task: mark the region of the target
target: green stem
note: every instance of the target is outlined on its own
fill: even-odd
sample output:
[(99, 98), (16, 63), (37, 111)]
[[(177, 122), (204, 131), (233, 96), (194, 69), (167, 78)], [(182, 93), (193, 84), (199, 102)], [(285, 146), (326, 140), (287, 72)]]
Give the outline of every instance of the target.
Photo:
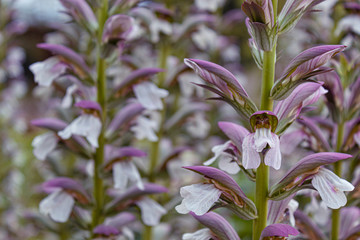
[[(339, 235), (340, 225), (340, 209), (341, 208), (332, 210), (332, 222), (331, 239), (333, 240), (337, 240)], [(345, 126), (344, 122), (340, 122), (338, 125), (337, 140), (336, 148), (336, 152), (340, 152), (343, 141), (344, 133), (344, 126)], [(339, 161), (335, 163), (334, 164), (334, 172), (337, 176), (341, 177), (342, 175), (342, 163), (343, 162)]]
[(153, 233), (152, 228), (153, 227), (144, 225), (144, 235), (142, 239), (145, 240), (152, 240), (152, 235)]
[(94, 200), (95, 200), (93, 209), (92, 214), (92, 229), (99, 224), (104, 220), (102, 215), (104, 203), (104, 192), (103, 181), (100, 174), (100, 170), (104, 160), (105, 135), (104, 134), (105, 130), (104, 126), (106, 121), (106, 114), (107, 110), (106, 105), (106, 64), (105, 60), (102, 56), (102, 35), (104, 27), (105, 22), (108, 16), (108, 0), (102, 0), (102, 6), (99, 10), (98, 15), (99, 28), (97, 34), (97, 59), (96, 63), (97, 67), (97, 100), (100, 105), (102, 109), (101, 117), (102, 127), (101, 132), (98, 140), (99, 146), (96, 150), (94, 160), (93, 192)]
[[(256, 177), (255, 203), (258, 213), (258, 217), (254, 220), (253, 225), (253, 240), (257, 240), (260, 239), (261, 232), (266, 226), (267, 221), (268, 201), (267, 194), (268, 196), (269, 176), (269, 167), (265, 165), (262, 158), (262, 162), (257, 170)], [(272, 87), (274, 83), (275, 74), (276, 52), (276, 42), (272, 50), (264, 53), (263, 66), (262, 78), (261, 93), (261, 110), (266, 110), (273, 111), (273, 101), (270, 97), (270, 92)], [(277, 0), (273, 0), (274, 17), (276, 22), (277, 10)]]

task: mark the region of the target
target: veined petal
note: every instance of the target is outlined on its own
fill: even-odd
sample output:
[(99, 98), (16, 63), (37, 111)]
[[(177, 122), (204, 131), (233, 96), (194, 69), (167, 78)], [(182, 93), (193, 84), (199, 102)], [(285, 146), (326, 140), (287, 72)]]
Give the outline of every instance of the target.
[(254, 169), (258, 168), (261, 162), (260, 156), (258, 152), (256, 151), (254, 147), (255, 145), (254, 133), (251, 133), (245, 137), (243, 141), (242, 148), (242, 163), (245, 169)]
[(322, 199), (328, 207), (333, 209), (337, 209), (345, 205), (347, 201), (347, 199), (343, 191), (351, 191), (355, 188), (353, 185), (345, 180), (340, 178), (335, 174), (329, 170), (324, 168), (320, 168), (318, 173), (313, 176), (312, 183), (314, 187), (319, 193)]
[(167, 212), (163, 207), (153, 200), (149, 198), (145, 197), (135, 203), (141, 209), (141, 213), (142, 219), (145, 224), (149, 226), (155, 226), (160, 222), (160, 218)]
[(70, 138), (72, 134), (74, 134), (86, 137), (86, 138), (93, 147), (97, 148), (98, 146), (98, 138), (100, 134), (101, 128), (101, 123), (100, 119), (92, 115), (88, 114), (83, 114), (77, 118), (71, 123), (63, 130), (58, 132), (58, 134), (61, 138), (66, 139)]
[(72, 196), (61, 190), (59, 190), (54, 192), (40, 202), (39, 209), (42, 214), (49, 215), (54, 221), (59, 222), (66, 222), (68, 219), (72, 211), (75, 201)]
[(280, 169), (281, 165), (281, 158), (280, 143), (279, 138), (276, 134), (272, 133), (271, 132), (273, 142), (274, 144), (267, 152), (264, 159), (265, 165), (271, 166), (272, 167), (277, 170)]
[(214, 237), (213, 236), (211, 233), (210, 229), (206, 228), (202, 229), (201, 229), (193, 233), (187, 233), (183, 234), (182, 239), (183, 240), (208, 240)]
[(260, 128), (255, 130), (254, 140), (255, 148), (257, 152), (262, 152), (264, 148), (268, 145), (272, 148), (274, 145), (275, 144), (271, 132), (270, 128)]
[(218, 189), (212, 184), (193, 184), (193, 185), (182, 187), (180, 190), (180, 194), (183, 198), (182, 203), (175, 208), (179, 213), (184, 214), (188, 213), (191, 211), (198, 215), (202, 215), (209, 211), (213, 205), (219, 198), (222, 192)]
[(146, 109), (151, 110), (161, 110), (163, 107), (163, 105), (161, 99), (169, 95), (167, 90), (158, 88), (154, 83), (148, 82), (144, 82), (134, 86), (133, 89), (135, 95), (139, 101)]
[(37, 159), (38, 158), (40, 160), (45, 160), (47, 155), (53, 151), (56, 147), (58, 142), (58, 139), (56, 135), (52, 132), (48, 132), (48, 133), (43, 134), (36, 137), (34, 139), (32, 142), (32, 146), (34, 147), (33, 153)]

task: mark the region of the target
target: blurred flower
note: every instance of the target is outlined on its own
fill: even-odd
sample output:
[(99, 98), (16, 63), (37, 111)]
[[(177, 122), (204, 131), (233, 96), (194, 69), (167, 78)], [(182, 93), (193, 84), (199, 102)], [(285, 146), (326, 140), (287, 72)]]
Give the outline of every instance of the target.
[(166, 97), (168, 96), (168, 92), (167, 90), (158, 88), (154, 83), (148, 82), (144, 82), (134, 86), (133, 89), (134, 93), (138, 100), (144, 107), (145, 108), (149, 110), (159, 110), (163, 109), (163, 104), (161, 99)]
[(36, 82), (41, 86), (45, 86), (47, 87), (51, 85), (53, 81), (66, 72), (67, 66), (60, 61), (57, 57), (50, 57), (44, 61), (31, 64), (29, 68), (31, 70), (35, 77), (35, 82)]
[(213, 236), (211, 233), (211, 230), (207, 228), (205, 228), (203, 229), (197, 230), (196, 232), (192, 233), (187, 233), (183, 234), (182, 239), (183, 240), (208, 240), (214, 237)]
[(196, 7), (200, 10), (211, 11), (209, 12), (214, 12), (225, 3), (225, 0), (195, 0)]
[(55, 133), (51, 132), (49, 132), (38, 136), (34, 138), (33, 142), (32, 140), (32, 145), (34, 149), (33, 153), (37, 159), (41, 160), (45, 160), (48, 154), (52, 152), (56, 147), (59, 140)]

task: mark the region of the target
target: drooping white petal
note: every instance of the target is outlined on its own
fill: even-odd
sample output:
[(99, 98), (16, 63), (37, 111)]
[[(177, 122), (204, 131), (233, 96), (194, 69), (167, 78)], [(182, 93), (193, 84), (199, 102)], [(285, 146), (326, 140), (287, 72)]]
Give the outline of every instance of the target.
[(46, 86), (47, 87), (51, 85), (54, 80), (64, 73), (65, 73), (66, 69), (66, 65), (62, 64), (58, 58), (56, 57), (50, 57), (44, 61), (35, 63), (30, 65), (29, 69), (31, 70), (35, 77), (35, 82), (42, 86)]
[(223, 154), (225, 150), (229, 148), (229, 146), (231, 143), (231, 141), (228, 141), (223, 144), (218, 145), (214, 146), (211, 150), (214, 154), (214, 156), (202, 164), (206, 165), (210, 165), (218, 158)]
[(205, 11), (215, 12), (219, 7), (223, 5), (224, 1), (225, 0), (195, 0), (196, 7), (200, 10), (207, 10)]
[(138, 123), (137, 124), (131, 127), (131, 132), (132, 130), (135, 134), (135, 137), (140, 140), (144, 139), (148, 139), (149, 141), (154, 142), (158, 140), (158, 138), (155, 132), (156, 131), (157, 131), (159, 125), (156, 119), (150, 119), (144, 116), (139, 116), (136, 121)]
[(141, 210), (141, 216), (144, 223), (145, 224), (149, 226), (155, 226), (160, 222), (160, 218), (167, 212), (164, 208), (155, 201), (149, 198), (145, 197), (138, 201), (137, 200), (136, 204)]
[(220, 169), (230, 174), (237, 174), (240, 170), (240, 168), (237, 162), (235, 161), (233, 156), (227, 153), (223, 153), (220, 158), (219, 163), (219, 165), (218, 163)]
[(260, 129), (256, 129), (255, 132), (254, 138), (255, 148), (257, 152), (262, 152), (264, 148), (268, 145), (270, 146), (270, 148), (274, 147), (274, 140), (270, 129), (266, 128), (258, 128)]
[(168, 92), (167, 90), (158, 88), (154, 83), (150, 82), (144, 82), (134, 86), (133, 89), (135, 95), (138, 100), (143, 106), (145, 108), (149, 110), (159, 110), (163, 109), (162, 98), (168, 96)]
[(343, 191), (351, 191), (355, 188), (352, 184), (343, 179), (342, 179), (335, 174), (329, 170), (324, 168), (320, 168), (317, 174), (313, 175), (312, 184), (319, 193), (322, 199), (328, 207), (333, 209), (337, 209), (345, 205), (347, 201), (347, 199)]
[(211, 231), (211, 230), (207, 228), (203, 228), (205, 229), (201, 229), (193, 233), (187, 233), (183, 234), (182, 239), (183, 240), (208, 240), (214, 237), (212, 236)]
[(242, 146), (242, 165), (243, 165), (245, 169), (254, 169), (258, 168), (261, 162), (260, 156), (259, 154), (254, 147), (255, 145), (254, 133), (250, 133), (244, 138)]
[(272, 133), (271, 133), (274, 145), (268, 150), (265, 156), (264, 162), (266, 163), (264, 164), (272, 167), (277, 170), (280, 169), (281, 165), (281, 154), (279, 137), (276, 134)]
[(61, 190), (57, 190), (41, 201), (39, 205), (39, 209), (42, 214), (49, 215), (54, 221), (59, 222), (66, 222), (68, 219), (72, 211), (75, 201), (72, 196)]
[(212, 184), (193, 184), (193, 185), (182, 187), (180, 190), (180, 195), (184, 198), (181, 204), (175, 207), (176, 211), (182, 214), (189, 213), (191, 211), (200, 216), (208, 212), (213, 205), (219, 198), (222, 192), (218, 189)]
[(167, 34), (165, 35), (170, 35), (172, 32), (172, 25), (168, 22), (164, 20), (161, 20), (155, 17), (154, 17), (151, 22), (150, 24), (151, 40), (154, 43), (158, 42), (160, 39), (160, 33)]
[(289, 216), (290, 225), (291, 224), (294, 228), (295, 224), (295, 220), (294, 213), (297, 209), (299, 205), (299, 203), (295, 200), (293, 199), (292, 198), (288, 204)]
[(72, 85), (67, 88), (66, 93), (61, 103), (61, 107), (63, 108), (67, 108), (71, 107), (72, 101), (73, 101), (72, 94), (78, 89), (77, 85), (74, 84)]
[(130, 181), (135, 182), (138, 188), (142, 190), (144, 189), (144, 186), (141, 180), (140, 174), (139, 173), (135, 165), (130, 161), (120, 161), (113, 164), (113, 171), (114, 187), (122, 190), (126, 189), (128, 181)]
[(41, 160), (45, 160), (47, 155), (53, 151), (56, 147), (58, 142), (58, 138), (53, 132), (49, 132), (38, 136), (34, 138), (32, 142), (32, 143), (33, 148), (34, 146), (33, 153), (37, 159)]
[(58, 135), (63, 139), (68, 139), (74, 134), (82, 136), (84, 136), (93, 147), (97, 148), (98, 146), (98, 138), (100, 134), (101, 130), (101, 123), (100, 119), (92, 115), (88, 114), (83, 114), (77, 118), (72, 122), (63, 130), (58, 132)]

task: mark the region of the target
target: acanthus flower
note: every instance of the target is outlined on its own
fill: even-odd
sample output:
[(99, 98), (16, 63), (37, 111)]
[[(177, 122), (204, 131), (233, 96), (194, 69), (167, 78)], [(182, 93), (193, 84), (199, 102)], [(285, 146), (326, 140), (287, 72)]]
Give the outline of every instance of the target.
[(276, 128), (278, 120), (276, 116), (272, 113), (268, 111), (258, 111), (251, 116), (250, 121), (253, 128), (255, 132), (249, 134), (244, 138), (242, 146), (242, 155), (243, 153), (242, 163), (245, 169), (254, 169), (258, 168), (261, 162), (261, 157), (260, 153), (263, 153), (263, 150), (269, 147), (269, 148), (265, 154), (264, 161), (265, 164), (272, 167), (277, 170), (281, 167), (281, 160), (280, 143), (279, 138), (274, 132)]

